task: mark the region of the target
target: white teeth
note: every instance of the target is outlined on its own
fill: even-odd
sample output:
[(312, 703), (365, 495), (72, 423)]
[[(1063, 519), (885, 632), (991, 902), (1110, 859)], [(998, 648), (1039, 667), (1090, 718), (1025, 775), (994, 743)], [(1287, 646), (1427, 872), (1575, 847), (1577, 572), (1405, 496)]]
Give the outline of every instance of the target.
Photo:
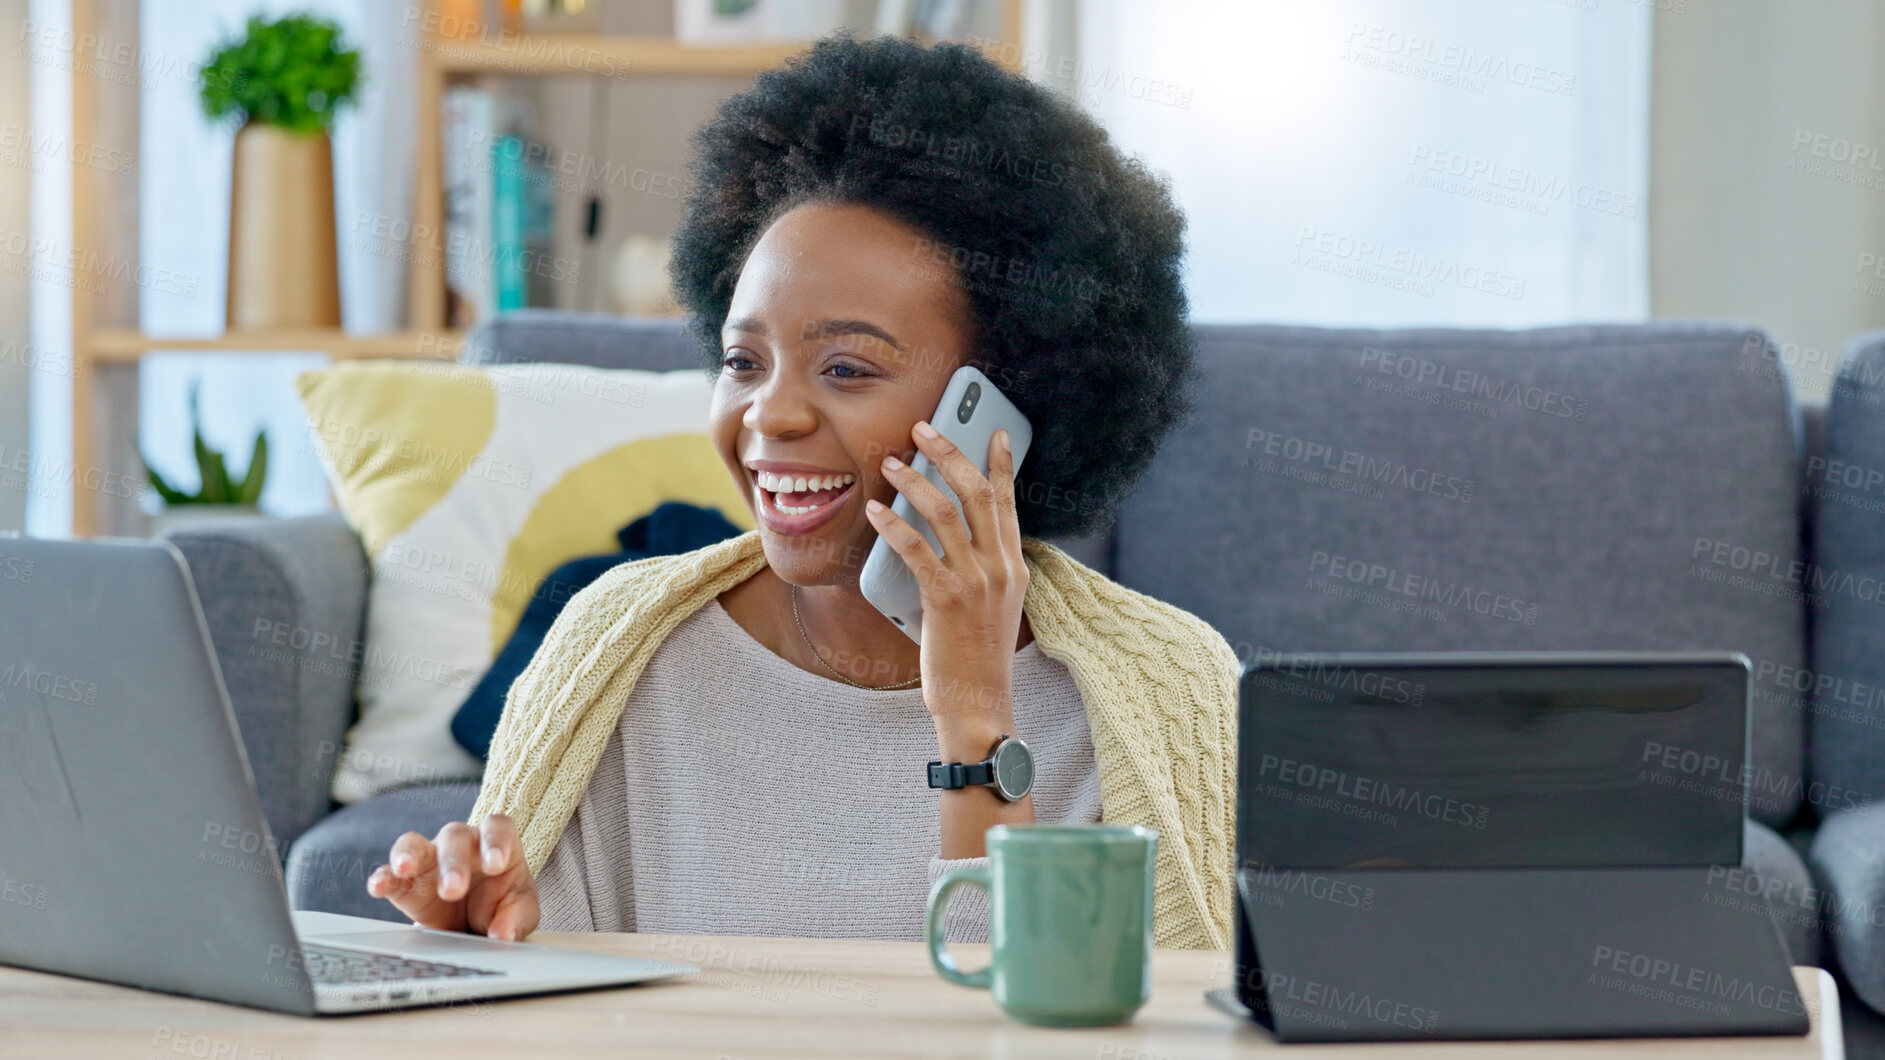
[(755, 480), (760, 487), (772, 492), (802, 492), (835, 488), (855, 482), (855, 476), (850, 474), (809, 477), (788, 477), (764, 471), (755, 473)]

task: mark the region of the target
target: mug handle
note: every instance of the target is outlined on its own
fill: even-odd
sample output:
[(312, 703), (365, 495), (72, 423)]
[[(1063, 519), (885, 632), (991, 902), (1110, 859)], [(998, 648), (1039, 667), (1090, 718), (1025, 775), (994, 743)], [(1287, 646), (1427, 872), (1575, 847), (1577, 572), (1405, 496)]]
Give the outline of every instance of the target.
[(989, 891), (989, 869), (980, 866), (957, 869), (941, 877), (932, 888), (927, 905), (926, 940), (932, 965), (944, 980), (961, 986), (988, 989), (991, 984), (992, 965), (970, 972), (962, 972), (946, 948), (944, 924), (950, 895), (960, 886), (973, 885)]

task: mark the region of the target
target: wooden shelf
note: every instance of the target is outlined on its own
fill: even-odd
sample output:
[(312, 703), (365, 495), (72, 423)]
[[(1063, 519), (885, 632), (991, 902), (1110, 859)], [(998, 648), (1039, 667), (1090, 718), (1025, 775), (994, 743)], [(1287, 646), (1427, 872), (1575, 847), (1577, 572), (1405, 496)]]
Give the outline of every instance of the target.
[(776, 66), (810, 45), (811, 41), (760, 45), (686, 46), (666, 38), (615, 35), (561, 34), (507, 36), (496, 40), (457, 40), (435, 37), (428, 45), (440, 70), (449, 74), (580, 74), (610, 76), (657, 74), (715, 75), (753, 75)]
[(213, 336), (154, 337), (133, 329), (101, 329), (93, 332), (89, 351), (96, 360), (115, 362), (136, 361), (149, 352), (170, 351), (214, 352), (319, 352), (338, 359), (394, 358), (445, 359), (454, 358), (463, 339), (463, 332), (414, 330), (365, 335), (352, 334), (336, 329), (276, 329), (234, 332)]

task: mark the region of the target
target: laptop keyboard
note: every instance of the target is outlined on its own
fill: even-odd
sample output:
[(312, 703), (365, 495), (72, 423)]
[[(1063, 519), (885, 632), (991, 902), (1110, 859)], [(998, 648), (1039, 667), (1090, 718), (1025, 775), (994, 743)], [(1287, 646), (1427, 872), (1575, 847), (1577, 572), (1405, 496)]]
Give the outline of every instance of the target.
[(303, 964), (314, 981), (321, 984), (352, 983), (503, 975), (502, 972), (447, 963), (427, 961), (388, 954), (319, 945), (303, 945)]

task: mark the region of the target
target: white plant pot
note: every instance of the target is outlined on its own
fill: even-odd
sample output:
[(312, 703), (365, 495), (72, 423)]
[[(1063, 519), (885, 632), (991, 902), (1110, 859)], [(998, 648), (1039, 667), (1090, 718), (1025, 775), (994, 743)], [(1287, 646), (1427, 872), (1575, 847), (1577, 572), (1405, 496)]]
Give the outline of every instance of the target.
[(173, 529), (192, 524), (235, 519), (249, 519), (263, 517), (257, 506), (244, 504), (185, 504), (166, 507), (151, 518), (151, 537), (158, 537)]

